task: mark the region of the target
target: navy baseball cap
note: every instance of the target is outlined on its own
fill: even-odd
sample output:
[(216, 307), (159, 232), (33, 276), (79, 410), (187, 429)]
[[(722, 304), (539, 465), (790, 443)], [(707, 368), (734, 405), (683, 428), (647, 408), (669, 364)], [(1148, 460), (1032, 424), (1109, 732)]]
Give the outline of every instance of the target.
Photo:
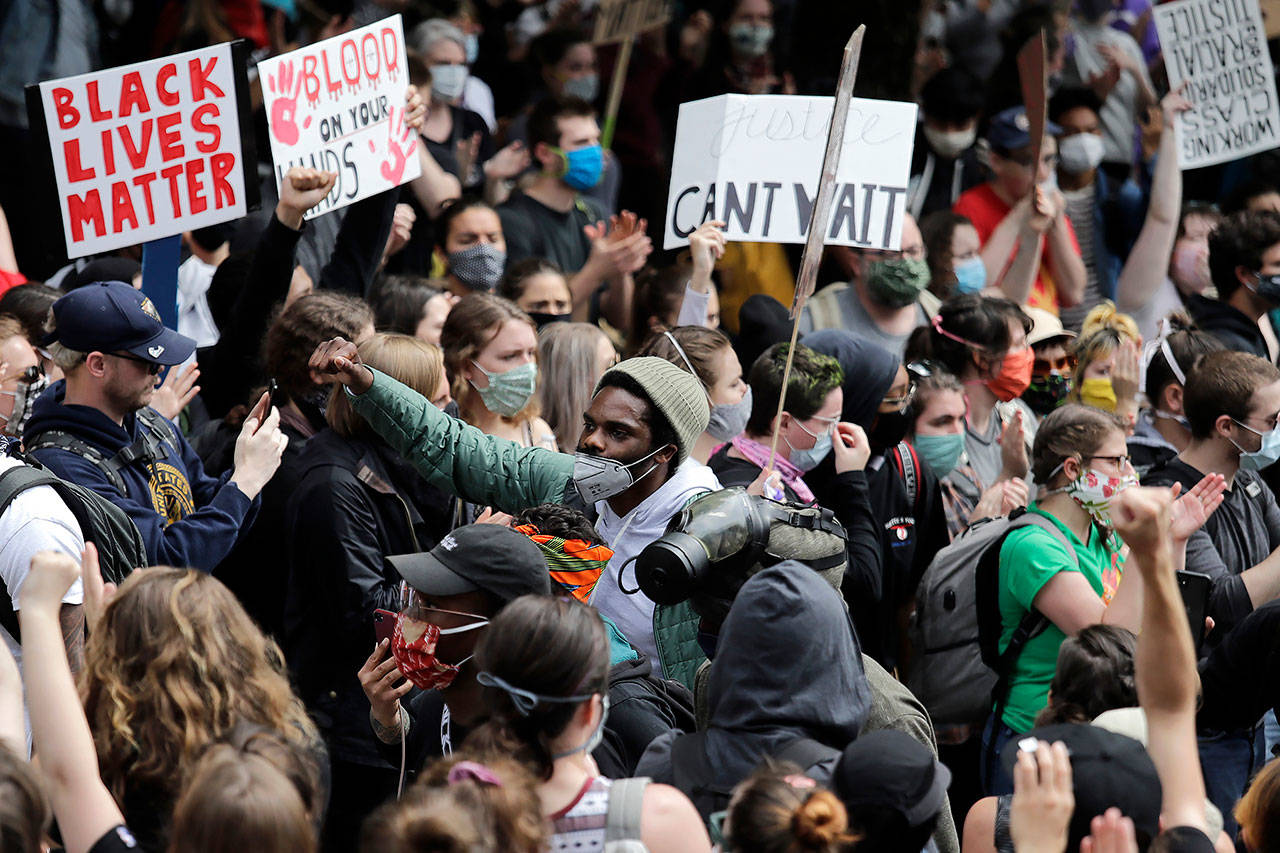
[(194, 340), (165, 327), (155, 306), (149, 298), (129, 284), (118, 281), (100, 281), (80, 287), (58, 299), (53, 305), (54, 329), (42, 340), (45, 345), (56, 342), (70, 349), (82, 352), (100, 351), (106, 353), (124, 351), (151, 363), (169, 366), (180, 364), (192, 355), (196, 346)]
[(480, 590), (487, 591), (504, 603), (526, 594), (550, 595), (551, 587), (547, 565), (540, 549), (530, 538), (507, 527), (489, 524), (473, 524), (458, 528), (447, 535), (429, 552), (390, 556), (389, 561), (412, 588), (426, 595), (449, 596)]
[[(1029, 146), (1031, 142), (1029, 121), (1024, 107), (1016, 106), (1005, 109), (990, 119), (986, 136), (988, 143), (997, 151), (1006, 152)], [(1062, 128), (1054, 122), (1046, 121), (1045, 133), (1056, 137), (1062, 133)]]

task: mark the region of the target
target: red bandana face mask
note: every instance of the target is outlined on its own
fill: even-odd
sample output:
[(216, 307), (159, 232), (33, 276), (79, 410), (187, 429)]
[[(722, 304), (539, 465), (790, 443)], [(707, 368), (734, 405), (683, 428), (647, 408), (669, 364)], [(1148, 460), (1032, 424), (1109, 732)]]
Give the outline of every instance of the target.
[(436, 657), (436, 649), (441, 636), (475, 630), (488, 624), (488, 620), (481, 620), (471, 624), (449, 629), (442, 629), (434, 624), (406, 618), (403, 613), (398, 615), (392, 639), (391, 650), (401, 672), (414, 685), (425, 690), (442, 690), (450, 686), (458, 674), (462, 664), (469, 660), (470, 656), (455, 664), (445, 664)]

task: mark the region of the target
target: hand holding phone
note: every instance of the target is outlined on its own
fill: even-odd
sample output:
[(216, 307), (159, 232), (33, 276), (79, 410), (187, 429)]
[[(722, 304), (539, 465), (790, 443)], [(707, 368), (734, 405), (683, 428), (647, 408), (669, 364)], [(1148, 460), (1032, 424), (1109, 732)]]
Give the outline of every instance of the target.
[(1176, 571), (1177, 581), (1189, 622), (1193, 643), (1198, 656), (1201, 649), (1206, 631), (1206, 616), (1212, 584), (1211, 578), (1205, 574), (1183, 570)]
[(375, 635), (376, 640), (379, 644), (384, 640), (390, 641), (394, 632), (397, 614), (381, 609), (376, 609), (373, 616)]

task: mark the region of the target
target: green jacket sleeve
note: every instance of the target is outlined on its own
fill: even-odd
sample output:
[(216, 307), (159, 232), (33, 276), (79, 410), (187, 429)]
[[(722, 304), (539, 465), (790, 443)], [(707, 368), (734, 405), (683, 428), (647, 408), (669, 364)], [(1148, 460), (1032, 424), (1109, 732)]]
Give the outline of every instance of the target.
[(548, 502), (561, 503), (572, 484), (573, 456), (536, 447), (527, 448), (508, 440), (490, 436), (458, 419), (446, 415), (418, 393), (373, 368), (374, 384), (365, 394), (348, 395), (355, 411), (430, 483), (477, 505), (485, 505), (510, 513)]

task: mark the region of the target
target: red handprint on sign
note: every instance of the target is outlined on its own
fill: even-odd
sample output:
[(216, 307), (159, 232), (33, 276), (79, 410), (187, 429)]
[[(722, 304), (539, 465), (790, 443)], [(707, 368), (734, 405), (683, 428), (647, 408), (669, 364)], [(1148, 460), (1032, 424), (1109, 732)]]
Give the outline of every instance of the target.
[(393, 185), (399, 185), (409, 156), (415, 152), (416, 143), (412, 138), (412, 130), (404, 121), (405, 111), (392, 108), (390, 116), (387, 121), (388, 131), (388, 159), (380, 164), (380, 171), (383, 177)]
[[(297, 144), (300, 134), (296, 121), (297, 108), (296, 104), (302, 81), (302, 74), (295, 76), (292, 62), (282, 60), (273, 79), (269, 74), (267, 81), (269, 90), (275, 97), (272, 103), (269, 123), (271, 131), (277, 140), (286, 145)], [(304, 128), (309, 127), (312, 119), (309, 115), (302, 124)]]

